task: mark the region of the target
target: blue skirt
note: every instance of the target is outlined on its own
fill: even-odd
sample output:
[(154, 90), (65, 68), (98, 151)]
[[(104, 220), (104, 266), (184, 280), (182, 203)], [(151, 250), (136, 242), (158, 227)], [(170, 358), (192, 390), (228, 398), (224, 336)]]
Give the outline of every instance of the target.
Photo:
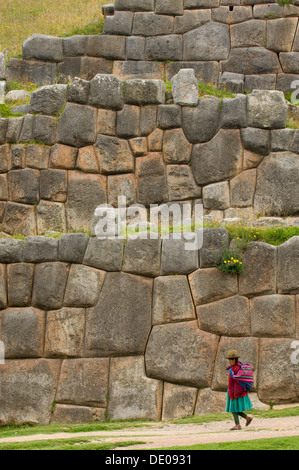
[(224, 411), (232, 413), (244, 412), (253, 408), (253, 406), (248, 394), (247, 395), (243, 397), (237, 398), (233, 400), (230, 399), (228, 392), (227, 393), (226, 406), (226, 410)]

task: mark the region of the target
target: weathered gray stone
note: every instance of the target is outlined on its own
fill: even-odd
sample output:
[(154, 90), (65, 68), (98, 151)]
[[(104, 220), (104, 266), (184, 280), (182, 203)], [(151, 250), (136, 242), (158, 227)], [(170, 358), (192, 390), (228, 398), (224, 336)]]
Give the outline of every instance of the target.
[[(26, 155), (25, 146), (16, 144), (17, 145), (11, 145), (11, 162), (10, 169), (13, 170), (21, 169), (25, 168), (26, 164), (25, 163), (25, 157)], [(38, 174), (38, 171), (34, 173)]]
[(56, 261), (58, 253), (58, 240), (51, 238), (39, 236), (30, 236), (25, 239), (24, 244), (24, 249), (23, 254), (24, 258), (24, 262), (30, 262), (34, 263), (39, 262)]
[(182, 35), (173, 35), (158, 36), (154, 36), (146, 39), (145, 54), (145, 60), (156, 60), (163, 61), (170, 60), (182, 60)]
[(161, 252), (161, 241), (159, 238), (153, 239), (148, 238), (144, 239), (128, 236), (126, 240), (122, 270), (129, 273), (153, 277), (160, 276)]
[(77, 56), (83, 56), (85, 53), (85, 49), (87, 38), (86, 36), (82, 35), (74, 35), (72, 36), (63, 38), (63, 46), (64, 56), (68, 57)]
[(44, 234), (49, 231), (60, 232), (66, 232), (67, 228), (66, 223), (66, 217), (65, 204), (61, 203), (41, 201), (36, 208), (37, 228), (38, 234)]
[(184, 1), (182, 0), (156, 0), (155, 9), (155, 13), (159, 14), (172, 15), (183, 15), (184, 11)]
[(35, 271), (34, 284), (33, 288), (32, 303), (34, 306), (48, 310), (58, 309), (62, 307), (64, 295), (68, 274), (68, 270), (67, 265), (59, 262), (50, 263), (42, 263), (37, 265)]
[(129, 104), (144, 105), (165, 104), (165, 98), (166, 86), (164, 82), (160, 80), (152, 80), (134, 79), (132, 80), (127, 80), (124, 85), (124, 97), (125, 103)]
[(174, 29), (174, 18), (170, 16), (162, 15), (158, 15), (151, 12), (144, 13), (136, 13), (134, 18), (132, 34), (138, 36), (146, 36), (150, 37), (153, 36), (157, 36), (165, 34), (169, 34), (173, 33)]
[(166, 202), (167, 198), (166, 171), (162, 154), (158, 153), (150, 153), (145, 157), (141, 157), (137, 159), (136, 164), (137, 177), (138, 197), (138, 202), (147, 206), (151, 204)]
[(223, 99), (222, 104), (221, 124), (221, 128), (247, 128), (247, 112), (246, 107), (247, 103), (246, 96), (242, 95), (243, 94), (239, 94), (233, 99), (227, 98)]
[(90, 266), (107, 271), (120, 271), (122, 267), (123, 250), (124, 242), (122, 239), (108, 239), (100, 240), (94, 237), (89, 239), (83, 263)]
[(58, 259), (65, 262), (72, 263), (76, 263), (80, 264), (84, 262), (83, 261), (87, 246), (89, 241), (89, 237), (87, 234), (79, 233), (73, 233), (69, 234), (65, 234), (59, 239), (58, 246)]
[(54, 84), (56, 83), (57, 76), (56, 75), (56, 63), (44, 62), (32, 60), (15, 59), (11, 59), (8, 65), (6, 70), (7, 76), (7, 81), (16, 81), (20, 83), (33, 83), (39, 86)]
[(23, 169), (21, 170), (16, 170), (8, 172), (9, 196), (10, 201), (18, 202), (28, 204), (35, 204), (39, 202), (39, 173), (37, 170), (27, 169)]
[(35, 120), (35, 116), (31, 115), (26, 115), (23, 120), (23, 124), (19, 138), (19, 142), (32, 142), (33, 140), (33, 127)]
[(293, 141), (296, 133), (295, 129), (286, 128), (286, 129), (273, 130), (271, 133), (271, 137), (272, 149), (273, 152), (278, 152), (288, 150), (290, 150)]
[(231, 130), (221, 129), (219, 133), (208, 143), (198, 144), (193, 147), (191, 159), (192, 169), (196, 183), (199, 185), (203, 185), (220, 181), (234, 177), (242, 170), (242, 156), (243, 152), (239, 130)]
[(7, 361), (1, 368), (0, 373), (1, 377), (2, 391), (0, 399), (0, 420), (2, 424), (16, 423), (15, 424), (29, 423), (49, 424), (51, 416), (51, 410), (53, 402), (55, 398), (58, 379), (60, 371), (61, 361), (55, 360), (36, 359), (34, 360), (19, 360)]
[(48, 168), (50, 152), (50, 148), (40, 145), (33, 144), (29, 144), (26, 148), (26, 166), (36, 169), (41, 170), (47, 169)]
[(45, 357), (81, 357), (83, 354), (85, 317), (85, 310), (82, 308), (62, 308), (64, 309), (47, 312), (46, 330), (45, 337)]
[[(135, 57), (137, 58), (133, 60), (121, 61), (114, 61), (113, 74), (118, 78), (122, 80), (140, 79), (155, 80), (164, 80), (164, 64), (160, 62), (146, 61), (142, 60), (138, 60), (138, 56)], [(145, 55), (145, 44), (143, 53), (145, 57)], [(140, 51), (140, 55), (142, 54)], [(129, 38), (126, 39), (129, 40)]]
[(115, 136), (116, 134), (116, 119), (117, 115), (116, 111), (104, 109), (98, 109), (97, 128), (98, 135), (99, 134), (107, 135), (111, 136)]
[(87, 104), (89, 95), (90, 86), (90, 82), (86, 80), (76, 77), (73, 82), (69, 85), (68, 90), (68, 94), (67, 98), (69, 102), (74, 102), (80, 104)]
[(109, 360), (104, 358), (98, 359), (91, 358), (89, 359), (67, 359), (63, 361), (59, 381), (56, 398), (56, 402), (61, 403), (71, 403), (75, 405), (98, 406), (106, 407), (107, 403), (108, 381)]
[(247, 98), (248, 120), (248, 127), (256, 127), (266, 129), (278, 129), (286, 127), (287, 113), (287, 107), (283, 93), (279, 91), (265, 90), (254, 90)]
[(56, 202), (66, 202), (67, 196), (67, 172), (64, 170), (60, 170), (49, 169), (45, 170), (42, 170), (40, 174), (40, 199), (50, 200)]
[(241, 130), (242, 141), (245, 149), (250, 151), (264, 156), (269, 155), (271, 148), (271, 131), (264, 129), (260, 129), (252, 127), (248, 127)]
[(47, 145), (54, 145), (57, 141), (57, 122), (56, 117), (49, 116), (43, 115), (35, 115), (33, 126), (33, 140), (43, 143)]
[(131, 138), (139, 136), (140, 124), (140, 108), (137, 106), (124, 105), (122, 111), (117, 112), (117, 123), (116, 128), (117, 136), (123, 138)]
[(262, 47), (255, 47), (243, 48), (239, 47), (231, 50), (228, 60), (222, 61), (221, 64), (223, 72), (233, 72), (247, 75), (256, 74), (273, 74), (281, 72), (281, 67), (276, 53)]
[(125, 173), (130, 173), (134, 172), (134, 158), (127, 140), (121, 139), (114, 137), (102, 135), (98, 135), (95, 146), (95, 149), (99, 164), (102, 173), (106, 174)]
[(67, 103), (66, 107), (58, 121), (58, 139), (60, 143), (77, 147), (83, 147), (96, 142), (96, 109), (89, 107), (71, 103)]
[(86, 52), (87, 56), (96, 57), (103, 57), (106, 59), (111, 59), (126, 60), (126, 37), (118, 35), (89, 35), (87, 41), (86, 48)]
[(136, 183), (134, 174), (127, 174), (125, 175), (113, 175), (108, 177), (108, 203), (116, 207), (118, 206), (118, 197), (122, 196), (126, 197), (126, 201), (127, 207), (137, 202)]
[(276, 82), (277, 78), (276, 74), (264, 74), (262, 75), (246, 75), (245, 78), (245, 91), (250, 92), (251, 92), (256, 89), (263, 90), (275, 90), (276, 88)]
[(189, 274), (197, 269), (199, 265), (198, 256), (198, 250), (186, 250), (187, 242), (183, 235), (180, 239), (176, 239), (175, 235), (169, 234), (169, 236), (163, 239), (162, 248), (162, 253), (161, 266), (163, 275), (182, 274)]
[(196, 416), (217, 413), (221, 413), (225, 410), (226, 406), (226, 394), (224, 393), (212, 391), (211, 389), (207, 388), (199, 391), (196, 403), (194, 415)]
[(142, 106), (141, 108), (140, 119), (140, 135), (143, 136), (147, 136), (149, 135), (156, 129), (157, 125), (157, 111), (158, 107), (154, 105), (149, 105), (147, 106)]
[(33, 285), (34, 269), (34, 265), (27, 263), (17, 263), (8, 265), (7, 270), (7, 285), (8, 305), (11, 307), (29, 307), (31, 304), (32, 289)]
[(114, 34), (124, 36), (130, 36), (132, 32), (132, 28), (134, 15), (132, 12), (120, 12), (116, 11), (113, 16), (106, 16), (105, 20), (103, 32), (105, 34)]
[(184, 14), (180, 16), (175, 16), (174, 27), (174, 32), (177, 34), (183, 34), (200, 26), (210, 21), (211, 21), (211, 10), (209, 9), (205, 10), (201, 9), (190, 11), (184, 9)]
[[(290, 356), (292, 353), (290, 346), (291, 342), (290, 339), (266, 339), (262, 338), (260, 341), (259, 358), (258, 381), (259, 385), (258, 394), (259, 399), (266, 403), (273, 402), (277, 403), (296, 402), (299, 396), (297, 375), (298, 365), (290, 360)], [(287, 362), (288, 367), (284, 367)]]
[(198, 84), (195, 74), (193, 69), (182, 69), (171, 80), (174, 103), (183, 106), (197, 106), (199, 101)]
[(1, 51), (0, 56), (0, 79), (4, 79), (6, 78), (5, 61), (5, 57), (3, 53)]
[(158, 127), (161, 129), (168, 129), (177, 128), (181, 127), (182, 122), (181, 113), (181, 107), (177, 105), (160, 105), (158, 108)]
[(22, 240), (14, 239), (2, 239), (1, 237), (0, 242), (0, 262), (3, 263), (15, 263), (22, 262), (23, 260), (23, 242)]
[[(115, 356), (143, 354), (145, 349), (151, 326), (152, 280), (125, 273), (107, 273), (96, 307), (93, 309), (87, 309), (86, 332), (85, 340), (86, 350), (86, 354), (94, 356)], [(113, 315), (111, 315), (111, 309), (113, 309)]]
[(58, 115), (62, 109), (66, 101), (67, 97), (67, 85), (49, 85), (40, 88), (32, 93), (31, 97), (30, 104), (29, 112), (33, 114)]
[(265, 296), (253, 298), (250, 303), (251, 317), (252, 335), (259, 337), (288, 337), (292, 338), (295, 337), (295, 296), (279, 295), (272, 295), (268, 296)]
[(188, 165), (167, 165), (167, 178), (169, 199), (170, 201), (183, 200), (191, 198), (200, 197), (201, 195), (201, 188), (196, 185), (192, 171), (191, 167)]
[(185, 387), (181, 385), (177, 385), (168, 383), (164, 383), (164, 387), (163, 400), (163, 404), (162, 421), (178, 419), (189, 416), (192, 416), (194, 411), (196, 401), (197, 393), (197, 389), (192, 387)]
[(294, 236), (289, 240), (281, 245), (277, 248), (278, 256), (277, 280), (279, 293), (285, 293), (294, 294), (298, 293), (298, 275), (299, 241), (299, 236)]
[(196, 271), (189, 276), (189, 280), (194, 301), (196, 306), (207, 303), (219, 300), (232, 296), (237, 295), (238, 289), (237, 277), (221, 271), (215, 268), (209, 268), (207, 269), (200, 269)]
[(164, 325), (154, 326), (151, 333), (147, 347), (145, 357), (145, 363), (148, 376), (154, 378), (178, 384), (194, 387), (206, 387), (211, 384), (212, 376), (212, 366), (216, 353), (218, 342), (217, 336), (206, 332), (200, 331), (196, 321), (177, 323)]
[(126, 46), (127, 54), (127, 59), (130, 60), (137, 60), (144, 61), (145, 59), (145, 43), (146, 41), (144, 37), (136, 36), (131, 36), (127, 38)]
[[(80, 77), (83, 80), (92, 80), (96, 74), (111, 74), (113, 66), (113, 61), (103, 57), (90, 57), (84, 56), (82, 57), (69, 57), (64, 59), (63, 62), (58, 63), (57, 68), (57, 76), (56, 81), (61, 84), (67, 84), (73, 81), (76, 77)], [(91, 38), (96, 38), (100, 36), (88, 36)]]
[(22, 50), (23, 59), (36, 59), (49, 61), (60, 62), (63, 58), (63, 39), (55, 37), (39, 34), (35, 34), (23, 41)]
[(86, 423), (86, 424), (105, 421), (105, 408), (85, 407), (81, 406), (63, 405), (57, 404), (54, 411), (52, 416), (51, 423), (70, 424), (81, 424)]
[(105, 272), (85, 266), (79, 265), (73, 265), (70, 270), (64, 298), (64, 303), (66, 306), (81, 307), (89, 308), (95, 305), (98, 299), (99, 293), (105, 278)]
[(172, 322), (181, 321), (194, 320), (196, 317), (191, 295), (187, 279), (187, 277), (179, 275), (177, 276), (157, 277), (154, 282), (153, 307), (153, 324), (155, 325)]
[[(298, 21), (297, 18), (280, 18), (278, 19), (272, 19), (267, 22), (267, 48), (274, 51), (279, 52), (290, 52), (292, 48), (293, 43)], [(276, 39), (279, 38), (279, 41)]]
[(219, 99), (214, 97), (208, 97), (200, 100), (197, 107), (191, 108), (184, 107), (182, 111), (183, 121), (183, 129), (188, 141), (194, 144), (210, 141), (219, 130), (220, 126), (221, 108)]
[(204, 305), (197, 306), (197, 313), (199, 328), (205, 331), (216, 334), (230, 336), (250, 336), (250, 326), (249, 303), (248, 299), (237, 295), (233, 297)]
[(192, 31), (188, 32), (184, 35), (184, 45), (183, 60), (187, 61), (208, 60), (224, 60), (228, 58), (230, 49), (230, 41), (229, 26), (222, 24), (213, 22), (209, 22)]
[(203, 228), (203, 243), (202, 247), (199, 252), (200, 264), (200, 268), (212, 267), (222, 259), (221, 253), (224, 249), (228, 247), (228, 232), (223, 228)]
[(163, 382), (148, 378), (147, 373), (145, 369), (143, 357), (129, 357), (125, 358), (112, 358), (109, 379), (109, 392), (108, 415), (110, 420), (131, 419), (142, 419), (159, 420), (161, 417), (163, 389)]
[(231, 207), (246, 207), (253, 206), (254, 197), (256, 186), (256, 169), (250, 169), (242, 172), (230, 181), (230, 187)]
[(154, 11), (154, 0), (115, 0), (114, 5), (116, 11), (120, 10), (121, 11), (127, 11), (125, 10), (134, 11)]
[(32, 235), (36, 235), (36, 229), (35, 210), (34, 206), (30, 205), (25, 205), (11, 202), (7, 202), (5, 213), (3, 221), (3, 231), (9, 234), (13, 235), (17, 234), (21, 234), (25, 236)]
[(67, 214), (68, 226), (69, 230), (90, 230), (94, 212), (97, 206), (101, 204), (106, 204), (107, 200), (106, 187), (106, 178), (101, 175), (87, 174), (82, 172), (72, 171), (69, 174), (68, 189)]
[(7, 130), (6, 137), (6, 141), (10, 143), (14, 143), (18, 141), (22, 126), (23, 122), (23, 118), (22, 117), (18, 117), (16, 118), (12, 118), (8, 120)]
[(1, 331), (1, 338), (5, 345), (5, 356), (7, 359), (14, 358), (20, 358), (41, 357), (43, 354), (44, 328), (45, 322), (45, 312), (37, 310), (33, 308), (27, 308), (23, 309), (8, 309), (2, 312), (0, 325)]
[(214, 86), (218, 86), (219, 76), (219, 63), (216, 61), (198, 61), (194, 62), (188, 61), (180, 61), (178, 62), (170, 62), (165, 65), (165, 72), (167, 81), (171, 81), (172, 77), (178, 73), (182, 69), (193, 69), (197, 78), (198, 82), (203, 81), (203, 82), (212, 84)]
[(249, 295), (249, 296), (275, 293), (276, 289), (276, 269), (277, 251), (276, 247), (260, 242), (252, 242), (246, 250), (243, 261), (245, 269), (243, 274), (239, 277), (239, 291), (241, 295)]
[(298, 174), (299, 168), (297, 155), (289, 152), (284, 152), (280, 153), (273, 153), (266, 157), (259, 166), (257, 172), (257, 183), (254, 201), (254, 207), (256, 211), (265, 215), (276, 216), (285, 216), (293, 214), (297, 212), (299, 207), (299, 195), (295, 188), (298, 184)]
[(205, 209), (224, 210), (230, 207), (230, 186), (228, 181), (223, 181), (225, 182), (221, 182), (208, 185), (203, 188), (203, 204)]
[(299, 72), (299, 54), (298, 52), (294, 52), (286, 53), (282, 52), (279, 56), (281, 64), (282, 64), (283, 71), (286, 73), (291, 73), (298, 74)]
[(265, 21), (261, 20), (253, 19), (248, 21), (240, 23), (241, 24), (232, 25), (230, 29), (231, 35), (231, 48), (244, 47), (263, 47), (265, 44), (266, 30), (267, 26)]
[(51, 152), (49, 164), (49, 168), (64, 169), (74, 169), (77, 157), (78, 152), (77, 148), (65, 145), (60, 144), (56, 144), (51, 148)]
[(89, 105), (101, 108), (106, 108), (118, 110), (122, 109), (123, 105), (123, 82), (116, 77), (112, 75), (104, 75), (98, 74), (91, 80), (90, 84)]
[(4, 265), (0, 265), (0, 308), (3, 309), (7, 307), (7, 293), (6, 274), (6, 269)]
[(7, 200), (8, 198), (8, 191), (7, 176), (5, 173), (4, 175), (0, 175), (0, 200)]

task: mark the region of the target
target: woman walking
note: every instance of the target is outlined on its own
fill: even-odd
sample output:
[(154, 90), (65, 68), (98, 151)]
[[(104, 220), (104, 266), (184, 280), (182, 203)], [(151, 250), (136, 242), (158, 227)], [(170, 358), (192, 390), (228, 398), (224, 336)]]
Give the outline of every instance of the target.
[[(239, 417), (240, 416), (246, 419), (246, 427), (252, 422), (253, 418), (248, 416), (244, 412), (248, 410), (252, 409), (252, 404), (247, 391), (234, 379), (231, 374), (229, 374), (228, 389), (226, 407), (226, 412), (232, 413), (235, 422), (235, 426), (230, 430), (240, 430), (241, 428)], [(226, 359), (228, 359), (230, 366), (226, 370), (232, 371), (234, 375), (239, 371), (242, 365), (239, 361), (239, 357), (236, 350), (229, 350)]]

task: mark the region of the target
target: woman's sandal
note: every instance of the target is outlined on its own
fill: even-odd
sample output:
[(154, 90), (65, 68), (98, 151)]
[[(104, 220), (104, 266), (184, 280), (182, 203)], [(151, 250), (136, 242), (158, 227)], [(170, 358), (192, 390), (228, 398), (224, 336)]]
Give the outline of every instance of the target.
[(246, 421), (246, 427), (250, 425), (253, 419), (253, 417), (249, 417), (249, 415), (246, 419), (247, 423)]
[(241, 428), (242, 430), (241, 425), (237, 425), (235, 426), (229, 430), (233, 431), (236, 430), (241, 430)]

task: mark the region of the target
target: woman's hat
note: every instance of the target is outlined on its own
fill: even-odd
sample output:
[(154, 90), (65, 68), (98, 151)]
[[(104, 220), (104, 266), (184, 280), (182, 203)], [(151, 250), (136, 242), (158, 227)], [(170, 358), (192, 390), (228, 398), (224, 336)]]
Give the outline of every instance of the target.
[(229, 350), (227, 355), (226, 359), (238, 359), (239, 357), (238, 352), (237, 354), (237, 350)]

